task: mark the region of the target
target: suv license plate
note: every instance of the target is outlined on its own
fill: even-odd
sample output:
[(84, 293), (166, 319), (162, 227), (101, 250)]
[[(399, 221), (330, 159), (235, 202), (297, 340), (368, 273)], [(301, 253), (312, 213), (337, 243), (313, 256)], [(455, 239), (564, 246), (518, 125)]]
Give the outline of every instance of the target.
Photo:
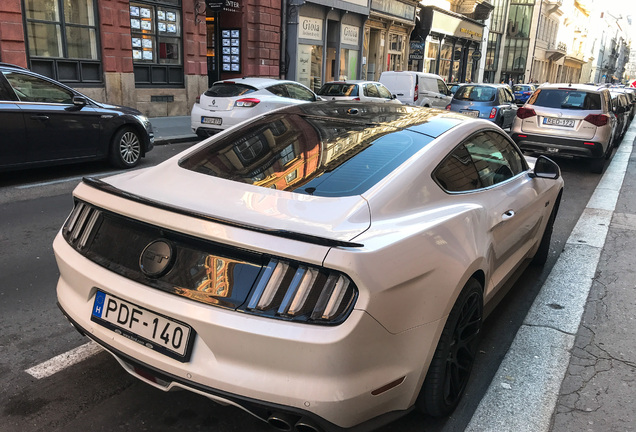
[(567, 127), (574, 127), (574, 120), (570, 119), (555, 118), (549, 117), (544, 117), (543, 122), (543, 124)]
[(222, 123), (222, 118), (201, 116), (201, 123), (204, 124), (221, 125)]
[(173, 320), (98, 290), (96, 294), (91, 316), (91, 320), (127, 338), (158, 352), (185, 363), (189, 360), (194, 334), (190, 326)]

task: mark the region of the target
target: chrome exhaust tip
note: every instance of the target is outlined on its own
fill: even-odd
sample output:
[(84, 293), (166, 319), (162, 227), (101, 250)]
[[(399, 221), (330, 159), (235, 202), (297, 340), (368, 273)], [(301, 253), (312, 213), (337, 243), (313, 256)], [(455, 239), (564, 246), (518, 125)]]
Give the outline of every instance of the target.
[(321, 430), (314, 422), (309, 419), (305, 417), (302, 417), (295, 425), (295, 431), (298, 432), (321, 432)]
[(267, 422), (269, 425), (281, 431), (290, 432), (293, 430), (294, 425), (298, 419), (298, 418), (288, 414), (284, 413), (273, 413), (268, 417)]

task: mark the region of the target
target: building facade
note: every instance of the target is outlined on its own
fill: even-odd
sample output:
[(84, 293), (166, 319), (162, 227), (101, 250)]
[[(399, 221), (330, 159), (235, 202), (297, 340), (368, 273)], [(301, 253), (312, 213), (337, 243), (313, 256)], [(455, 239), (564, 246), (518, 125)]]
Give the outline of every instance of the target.
[(196, 99), (213, 80), (238, 77), (247, 75), (277, 77), (281, 74), (281, 0), (72, 0), (3, 0), (0, 5), (0, 61), (16, 64), (55, 79), (101, 101), (135, 107), (149, 116), (187, 115)]
[(286, 12), (287, 19), (284, 31), (286, 78), (300, 82), (316, 92), (324, 82), (343, 79), (361, 79), (363, 56), (363, 33), (364, 23), (369, 14), (368, 0), (326, 1), (289, 1)]
[(436, 6), (426, 6), (421, 8), (416, 30), (411, 38), (412, 45), (418, 42), (422, 45), (423, 59), (411, 59), (410, 69), (440, 75), (447, 83), (473, 81), (477, 82), (479, 78), (478, 69), (481, 56), (484, 34), (484, 23), (458, 13), (442, 9)]

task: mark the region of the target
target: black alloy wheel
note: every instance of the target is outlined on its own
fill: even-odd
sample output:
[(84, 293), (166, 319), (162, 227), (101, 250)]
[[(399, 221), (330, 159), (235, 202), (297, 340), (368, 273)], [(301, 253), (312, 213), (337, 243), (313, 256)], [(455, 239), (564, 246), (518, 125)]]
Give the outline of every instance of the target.
[(446, 416), (456, 408), (467, 385), (476, 355), (480, 336), (483, 318), (483, 296), (481, 284), (475, 279), (471, 278), (462, 291), (451, 311), (439, 341), (417, 401), (418, 408), (429, 415), (436, 417)]
[(112, 163), (116, 166), (122, 168), (131, 168), (136, 166), (140, 161), (142, 153), (142, 143), (139, 135), (132, 127), (125, 127), (118, 130), (113, 137), (110, 156)]

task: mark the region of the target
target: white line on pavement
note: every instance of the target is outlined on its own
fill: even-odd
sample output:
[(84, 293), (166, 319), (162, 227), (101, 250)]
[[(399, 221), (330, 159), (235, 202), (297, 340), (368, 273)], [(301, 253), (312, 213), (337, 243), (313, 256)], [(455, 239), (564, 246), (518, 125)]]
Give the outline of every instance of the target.
[(102, 177), (110, 175), (115, 175), (124, 171), (118, 170), (120, 171), (114, 171), (96, 174), (88, 174), (80, 176), (73, 177), (56, 180), (49, 181), (45, 182), (28, 184), (24, 185), (16, 186), (16, 189), (27, 189), (37, 187), (50, 185), (80, 180), (85, 177)]
[(42, 379), (50, 376), (84, 360), (102, 351), (102, 348), (94, 342), (91, 341), (74, 349), (62, 354), (24, 371), (37, 379)]

